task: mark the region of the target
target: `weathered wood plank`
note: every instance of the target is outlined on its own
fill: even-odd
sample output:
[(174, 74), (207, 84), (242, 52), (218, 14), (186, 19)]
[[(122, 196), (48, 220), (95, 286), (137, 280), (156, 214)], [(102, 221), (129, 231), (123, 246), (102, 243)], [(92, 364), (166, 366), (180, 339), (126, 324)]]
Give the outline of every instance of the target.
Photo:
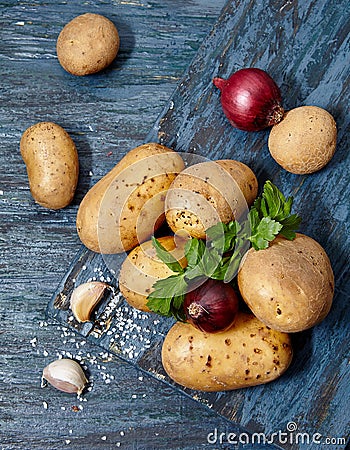
[[(213, 412), (115, 358), (106, 361), (105, 352), (76, 334), (45, 320), (45, 308), (53, 292), (81, 245), (75, 230), (75, 217), (78, 204), (88, 187), (112, 167), (126, 151), (143, 141), (205, 36), (215, 21), (224, 1), (210, 2), (206, 0), (120, 1), (2, 0), (0, 4), (0, 132), (1, 163), (0, 184), (0, 302), (1, 336), (0, 369), (0, 449), (114, 448), (161, 449), (197, 449), (206, 446), (208, 432), (216, 427), (221, 431), (237, 430)], [(25, 128), (39, 120), (53, 120), (65, 127), (75, 141), (79, 150), (81, 169), (78, 191), (73, 205), (59, 212), (47, 211), (34, 204), (29, 192), (25, 168), (19, 153), (19, 140)], [(121, 53), (110, 71), (87, 79), (72, 78), (60, 68), (55, 55), (55, 40), (62, 26), (73, 17), (88, 10), (104, 14), (117, 22), (122, 40)], [(65, 353), (82, 359), (93, 379), (94, 385), (85, 402), (79, 403), (74, 398), (49, 388), (40, 389), (41, 372), (46, 363)], [(84, 406), (78, 413), (71, 410), (74, 405)]]
[[(349, 115), (346, 110), (349, 99), (349, 24), (348, 20), (349, 6), (347, 2), (319, 1), (301, 5), (295, 2), (270, 1), (267, 6), (254, 1), (248, 3), (231, 1), (210, 36), (204, 43), (159, 120), (148, 136), (148, 140), (157, 139), (179, 151), (197, 153), (214, 159), (232, 157), (247, 163), (255, 170), (261, 183), (267, 178), (271, 179), (287, 193), (295, 194), (295, 205), (304, 217), (302, 231), (318, 240), (325, 248), (330, 256), (337, 280), (335, 302), (331, 313), (321, 325), (294, 337), (295, 358), (291, 368), (281, 379), (268, 385), (224, 394), (201, 394), (183, 390), (188, 394), (198, 396), (220, 413), (252, 431), (261, 431), (270, 434), (279, 430), (285, 431), (288, 423), (295, 422), (298, 430), (312, 435), (317, 432), (324, 436), (349, 437), (349, 420), (344, 414), (349, 397), (348, 384), (349, 294), (348, 260), (349, 236), (347, 232), (349, 187), (347, 179)], [(270, 159), (266, 144), (268, 132), (249, 134), (232, 129), (223, 116), (219, 106), (219, 95), (210, 81), (216, 75), (227, 76), (237, 68), (255, 65), (267, 70), (281, 87), (286, 109), (305, 104), (313, 104), (326, 108), (334, 115), (339, 129), (338, 148), (334, 159), (324, 170), (311, 176), (296, 176), (283, 171)], [(140, 367), (164, 376), (158, 356), (161, 335), (152, 340), (152, 348), (130, 359)], [(104, 266), (100, 256), (93, 257), (85, 277), (92, 276), (93, 270)], [(106, 348), (110, 348), (110, 341), (106, 336), (97, 340)], [(286, 448), (296, 449), (300, 447), (297, 442), (288, 442)], [(148, 319), (138, 319), (140, 323), (150, 327)], [(162, 334), (169, 324), (164, 321), (160, 329)], [(308, 448), (319, 448), (317, 443), (311, 443)], [(55, 311), (63, 321), (68, 318)], [(346, 448), (343, 441), (338, 448)]]

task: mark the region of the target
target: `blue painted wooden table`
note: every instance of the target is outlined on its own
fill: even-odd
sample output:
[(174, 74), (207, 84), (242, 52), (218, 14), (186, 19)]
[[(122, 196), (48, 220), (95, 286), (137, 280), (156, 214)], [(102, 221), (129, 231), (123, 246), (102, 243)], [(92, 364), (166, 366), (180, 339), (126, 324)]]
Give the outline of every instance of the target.
[[(345, 412), (348, 405), (349, 278), (347, 261), (349, 238), (346, 227), (348, 221), (349, 41), (349, 6), (347, 2), (319, 1), (301, 5), (293, 1), (229, 2), (218, 18), (223, 2), (193, 1), (114, 2), (1, 2), (0, 57), (1, 88), (0, 131), (2, 136), (1, 207), (1, 307), (3, 347), (0, 370), (0, 448), (133, 448), (137, 449), (258, 448), (345, 448), (349, 433), (349, 421)], [(106, 342), (72, 330), (66, 313), (49, 305), (49, 310), (59, 321), (59, 325), (45, 318), (45, 308), (51, 297), (72, 286), (72, 270), (82, 278), (91, 276), (101, 261), (81, 248), (75, 230), (75, 217), (78, 204), (88, 188), (110, 169), (128, 150), (144, 141), (155, 139), (180, 151), (196, 153), (212, 158), (232, 157), (247, 163), (257, 172), (260, 183), (268, 177), (297, 198), (295, 204), (305, 218), (301, 231), (317, 239), (329, 253), (335, 271), (337, 291), (332, 312), (324, 322), (313, 330), (296, 336), (294, 340), (295, 358), (292, 367), (280, 381), (265, 386), (223, 394), (207, 395), (180, 390), (148, 375), (147, 358), (132, 365), (108, 352)], [(267, 132), (249, 134), (233, 130), (223, 116), (211, 80), (213, 76), (227, 76), (237, 68), (255, 65), (267, 70), (281, 87), (286, 109), (307, 103), (325, 107), (334, 115), (339, 129), (338, 150), (330, 165), (318, 174), (302, 177), (285, 173), (271, 161), (266, 146)], [(29, 192), (24, 165), (19, 155), (18, 145), (21, 134), (30, 125), (41, 120), (51, 120), (65, 127), (77, 144), (81, 165), (80, 181), (74, 204), (62, 211), (47, 211), (34, 204)], [(111, 68), (92, 77), (76, 78), (65, 73), (55, 58), (55, 39), (62, 26), (74, 16), (87, 10), (104, 14), (116, 23), (121, 35), (121, 52)], [(49, 388), (40, 389), (41, 370), (47, 363), (61, 355), (79, 359), (85, 366), (94, 386), (82, 402)], [(272, 433), (287, 432), (271, 444), (252, 444), (248, 433), (261, 432), (271, 438)], [(293, 431), (306, 432), (310, 440), (315, 432), (317, 441), (306, 445), (291, 439)], [(200, 44), (216, 21), (215, 27), (199, 48)], [(181, 74), (195, 57), (183, 78)], [(240, 438), (241, 444), (228, 444)]]

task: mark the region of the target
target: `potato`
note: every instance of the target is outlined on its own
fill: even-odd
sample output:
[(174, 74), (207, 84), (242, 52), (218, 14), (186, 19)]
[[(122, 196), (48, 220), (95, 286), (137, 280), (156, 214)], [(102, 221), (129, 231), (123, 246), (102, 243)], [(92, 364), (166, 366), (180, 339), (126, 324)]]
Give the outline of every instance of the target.
[(166, 219), (171, 229), (175, 232), (181, 229), (185, 230), (193, 237), (205, 239), (205, 230), (219, 222), (228, 223), (234, 219), (238, 219), (254, 200), (257, 194), (258, 183), (254, 174), (250, 168), (243, 163), (233, 160), (218, 160), (199, 163), (188, 167), (175, 179), (167, 194), (166, 201)]
[[(139, 246), (135, 247), (128, 255), (121, 267), (119, 278), (119, 287), (122, 294), (130, 305), (137, 309), (144, 311), (150, 311), (147, 305), (147, 296), (153, 291), (152, 287), (157, 280), (167, 278), (175, 273), (157, 257), (155, 249), (151, 241), (147, 241)], [(166, 236), (158, 239), (161, 244), (178, 260), (182, 267), (187, 266), (187, 261), (184, 255), (184, 247), (186, 240), (178, 237)]]
[(285, 332), (297, 332), (310, 328), (324, 319), (330, 310), (334, 293), (334, 274), (328, 257), (322, 246), (310, 237), (298, 233), (294, 241), (290, 241), (282, 237), (277, 237), (267, 249), (257, 251), (251, 248), (243, 259), (238, 275), (238, 286), (243, 298), (252, 311), (260, 320), (273, 329)]
[(73, 141), (65, 130), (57, 124), (49, 122), (40, 122), (28, 128), (23, 134), (20, 143), (20, 149), (22, 157), (26, 165), (30, 189), (32, 196), (37, 203), (49, 209), (58, 209), (63, 208), (70, 204), (74, 196), (79, 174), (79, 167), (78, 154), (75, 145)]
[(164, 146), (154, 143), (148, 143), (135, 148), (126, 154), (116, 166), (90, 189), (81, 202), (77, 215), (77, 230), (80, 238), (84, 245), (93, 251), (108, 254), (120, 253), (130, 250), (142, 242), (146, 241), (160, 226), (165, 221), (164, 210), (165, 194), (175, 177), (184, 168), (184, 163), (181, 157), (174, 151)]
[(237, 314), (234, 325), (228, 330), (220, 333), (208, 334), (195, 329), (192, 325), (178, 322), (171, 328), (165, 338), (162, 349), (162, 360), (163, 366), (169, 377), (179, 384), (192, 389), (204, 391), (221, 391), (237, 389), (266, 383), (276, 379), (288, 368), (292, 358), (292, 349), (289, 335), (270, 329), (251, 314), (241, 312)]
[(95, 73), (104, 69), (110, 65), (117, 55), (119, 48), (119, 34), (114, 24), (103, 15), (87, 13), (76, 17), (63, 28), (58, 37), (56, 46), (58, 59), (63, 68), (71, 74), (81, 76)]
[(337, 130), (335, 121), (331, 114), (321, 108), (314, 106), (303, 106), (288, 111), (282, 121), (276, 125), (272, 127), (268, 141), (268, 147), (273, 158), (287, 171), (297, 174), (309, 174), (317, 171), (324, 167), (332, 158), (336, 148)]

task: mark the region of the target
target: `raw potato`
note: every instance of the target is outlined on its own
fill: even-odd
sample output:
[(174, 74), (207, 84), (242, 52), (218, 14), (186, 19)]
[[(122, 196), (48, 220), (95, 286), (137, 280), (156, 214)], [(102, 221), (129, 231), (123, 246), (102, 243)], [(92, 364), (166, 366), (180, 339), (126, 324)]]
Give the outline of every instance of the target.
[(81, 76), (95, 73), (104, 69), (110, 65), (117, 55), (119, 48), (119, 37), (118, 32), (114, 24), (103, 15), (87, 13), (76, 17), (64, 27), (58, 37), (57, 44), (57, 53), (58, 59), (63, 68), (71, 74)]
[(162, 360), (163, 366), (169, 377), (179, 384), (192, 389), (204, 391), (221, 391), (237, 389), (266, 383), (276, 379), (288, 368), (292, 358), (292, 349), (289, 335), (270, 329), (252, 315), (241, 312), (236, 317), (234, 324), (229, 330), (220, 333), (208, 334), (195, 329), (192, 325), (178, 322), (172, 327), (165, 338), (162, 349)]
[[(175, 273), (156, 256), (156, 251), (151, 241), (148, 241), (133, 249), (122, 264), (119, 277), (119, 287), (122, 294), (130, 305), (137, 309), (149, 312), (147, 305), (147, 297), (153, 290), (152, 286), (157, 280), (169, 277)], [(178, 260), (182, 267), (186, 266), (187, 262), (184, 256), (184, 245), (186, 240), (179, 237), (167, 236), (158, 239), (161, 244)]]
[(334, 277), (331, 265), (328, 257), (321, 245), (309, 237), (298, 233), (295, 240), (290, 241), (282, 237), (277, 237), (267, 249), (257, 251), (251, 248), (247, 253), (238, 272), (238, 286), (243, 298), (254, 314), (265, 324), (274, 329), (286, 332), (297, 332), (310, 328), (323, 320), (330, 310), (334, 293)]
[(79, 167), (78, 154), (75, 145), (73, 141), (65, 130), (57, 124), (49, 122), (40, 122), (28, 128), (23, 134), (20, 143), (20, 149), (22, 157), (26, 165), (31, 193), (35, 201), (39, 204), (50, 209), (60, 209), (65, 207), (70, 204), (73, 199), (78, 180), (79, 172)]
[(188, 167), (175, 179), (167, 194), (166, 201), (166, 217), (168, 224), (173, 231), (185, 230), (193, 237), (205, 239), (205, 230), (219, 222), (228, 223), (235, 218), (239, 219), (243, 212), (247, 211), (248, 207), (256, 198), (258, 186), (257, 180), (251, 169), (243, 163), (233, 160), (220, 160), (199, 163)]
[(332, 158), (336, 148), (337, 130), (335, 121), (331, 114), (321, 108), (313, 106), (304, 106), (288, 111), (280, 123), (272, 127), (269, 137), (268, 144), (269, 149), (272, 156), (285, 170), (297, 174), (309, 174), (317, 171), (324, 167)]
[(135, 148), (126, 154), (122, 160), (106, 175), (91, 188), (82, 200), (77, 215), (77, 230), (80, 238), (84, 245), (93, 251), (105, 254), (115, 254), (130, 250), (148, 239), (161, 225), (165, 221), (164, 208), (165, 196), (167, 190), (176, 176), (184, 168), (184, 163), (181, 157), (171, 149), (156, 143), (148, 143)]

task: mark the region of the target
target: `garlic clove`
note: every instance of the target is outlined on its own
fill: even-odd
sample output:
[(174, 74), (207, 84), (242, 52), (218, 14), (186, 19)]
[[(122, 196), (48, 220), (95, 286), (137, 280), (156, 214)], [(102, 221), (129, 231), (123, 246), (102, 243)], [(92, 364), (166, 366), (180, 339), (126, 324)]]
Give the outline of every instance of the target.
[(106, 283), (100, 282), (88, 282), (80, 285), (73, 290), (70, 301), (70, 306), (74, 316), (78, 322), (86, 322), (90, 320), (91, 313), (103, 297), (105, 290), (110, 287)]
[[(67, 393), (76, 393), (79, 397), (84, 389), (88, 381), (80, 364), (73, 360), (69, 359), (59, 359), (52, 362), (43, 369), (42, 382), (45, 380), (57, 389)], [(42, 387), (46, 384), (42, 383)]]

